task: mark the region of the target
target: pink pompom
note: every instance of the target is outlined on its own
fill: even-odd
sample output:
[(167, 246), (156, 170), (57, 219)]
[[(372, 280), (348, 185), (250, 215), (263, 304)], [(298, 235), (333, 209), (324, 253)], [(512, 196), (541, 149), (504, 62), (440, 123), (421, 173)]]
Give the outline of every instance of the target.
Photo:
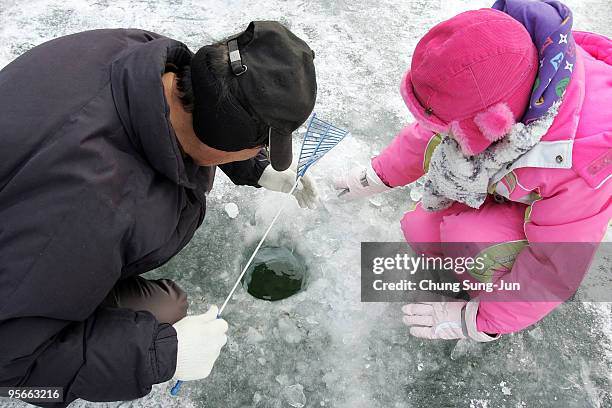
[(474, 122), (487, 140), (494, 142), (505, 136), (510, 130), (515, 123), (514, 115), (508, 106), (503, 102), (492, 106), (485, 111), (478, 114), (474, 117)]

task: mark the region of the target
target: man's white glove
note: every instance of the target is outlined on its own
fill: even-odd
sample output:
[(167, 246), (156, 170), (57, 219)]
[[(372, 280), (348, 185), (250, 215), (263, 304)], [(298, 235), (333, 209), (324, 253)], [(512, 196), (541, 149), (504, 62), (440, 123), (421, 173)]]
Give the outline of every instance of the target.
[(206, 378), (210, 373), (216, 360), (219, 356), (222, 347), (226, 344), (228, 325), (224, 319), (217, 319), (218, 310), (217, 306), (213, 306), (204, 314), (185, 317), (173, 325), (177, 333), (178, 345), (176, 370), (173, 378), (176, 380), (187, 381)]
[(354, 167), (342, 176), (334, 178), (334, 187), (336, 190), (340, 190), (338, 197), (349, 200), (351, 199), (365, 197), (386, 191), (392, 188), (384, 184), (370, 164), (366, 166)]
[(476, 317), (479, 303), (477, 299), (473, 299), (469, 302), (461, 301), (451, 301), (410, 303), (401, 308), (404, 314), (403, 321), (410, 329), (410, 334), (416, 337), (431, 339), (461, 339), (470, 338), (479, 342), (486, 342), (495, 340), (501, 336), (492, 337), (485, 333), (478, 331), (476, 327)]
[[(261, 187), (269, 190), (278, 192), (289, 193), (294, 185), (297, 177), (296, 168), (294, 164), (288, 169), (281, 172), (274, 170), (270, 164), (264, 170), (258, 182)], [(297, 200), (300, 207), (305, 208), (315, 209), (318, 201), (318, 192), (314, 180), (309, 176), (305, 175), (300, 180), (293, 194)]]

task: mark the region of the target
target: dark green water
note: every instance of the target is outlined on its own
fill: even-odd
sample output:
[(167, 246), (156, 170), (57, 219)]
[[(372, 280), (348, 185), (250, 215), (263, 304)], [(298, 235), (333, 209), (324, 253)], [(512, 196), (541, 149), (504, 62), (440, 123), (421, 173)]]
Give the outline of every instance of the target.
[(242, 283), (247, 292), (256, 298), (271, 301), (281, 300), (289, 297), (303, 290), (306, 284), (306, 274), (307, 270), (301, 258), (285, 247), (263, 247), (259, 251), (243, 278)]

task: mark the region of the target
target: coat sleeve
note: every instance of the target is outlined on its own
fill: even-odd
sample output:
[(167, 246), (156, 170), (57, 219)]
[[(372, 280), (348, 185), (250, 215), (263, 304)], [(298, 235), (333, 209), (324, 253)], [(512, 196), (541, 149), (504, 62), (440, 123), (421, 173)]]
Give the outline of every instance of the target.
[(416, 122), (401, 130), (391, 143), (385, 148), (381, 154), (372, 160), (372, 164), (373, 168), (384, 183), (391, 187), (403, 186), (414, 182), (426, 172), (431, 154), (439, 142), (433, 133), (423, 128)]
[(566, 182), (557, 194), (534, 202), (527, 210), (525, 217), (525, 233), (529, 243), (518, 255), (510, 272), (500, 278), (507, 283), (519, 283), (520, 291), (497, 290), (479, 295), (480, 301), (476, 322), (478, 330), (490, 333), (507, 333), (519, 331), (539, 321), (560, 304), (572, 296), (578, 288), (589, 268), (598, 246), (606, 232), (607, 226), (612, 216), (612, 183), (608, 183), (597, 190), (586, 187), (585, 181), (577, 176), (570, 181)]
[[(40, 406), (64, 407), (77, 398), (92, 401), (109, 401), (130, 400), (142, 397), (149, 393), (153, 384), (169, 380), (175, 372), (177, 345), (176, 332), (170, 324), (159, 324), (152, 314), (117, 308), (99, 308), (93, 315), (83, 322), (68, 323), (52, 319), (34, 318), (24, 318), (3, 323), (0, 332), (4, 329), (30, 333), (25, 343), (32, 342), (34, 338), (43, 339), (48, 333), (64, 325), (51, 339), (45, 340), (34, 354), (16, 359), (0, 368), (0, 372), (4, 371), (4, 377), (11, 372), (28, 372), (24, 378), (16, 378), (5, 385), (32, 386), (55, 386), (64, 388), (64, 402), (44, 404)], [(15, 343), (12, 348), (18, 347)]]
[[(129, 238), (126, 231), (132, 219), (93, 191), (83, 188), (78, 199), (65, 194), (65, 189), (51, 189), (48, 196), (41, 193), (29, 202), (24, 202), (18, 210), (23, 214), (36, 214), (36, 206), (44, 207), (46, 216), (21, 216), (8, 210), (0, 212), (6, 235), (0, 234), (0, 274), (6, 285), (0, 285), (0, 357), (0, 386), (56, 386), (64, 388), (65, 403), (50, 405), (62, 407), (77, 398), (93, 401), (131, 400), (146, 395), (154, 384), (168, 380), (174, 374), (177, 349), (176, 333), (172, 326), (160, 323), (149, 312), (103, 307), (103, 301), (120, 277)], [(37, 235), (48, 237), (42, 243), (32, 237)], [(92, 226), (92, 213), (96, 218)], [(37, 231), (35, 235), (24, 231)]]
[(243, 161), (233, 162), (217, 166), (230, 178), (230, 180), (236, 185), (247, 185), (256, 187), (260, 187), (258, 182), (264, 170), (269, 164), (269, 162), (263, 150), (261, 150), (256, 157)]

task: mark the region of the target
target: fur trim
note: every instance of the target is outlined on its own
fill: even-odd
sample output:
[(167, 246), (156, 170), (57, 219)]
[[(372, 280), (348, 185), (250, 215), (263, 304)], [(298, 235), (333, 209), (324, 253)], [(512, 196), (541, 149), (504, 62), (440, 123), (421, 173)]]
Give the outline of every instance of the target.
[(528, 125), (519, 122), (513, 125), (506, 137), (494, 143), (481, 153), (468, 158), (463, 154), (459, 141), (446, 135), (434, 151), (431, 158), (428, 171), (424, 177), (422, 207), (427, 210), (434, 211), (447, 208), (455, 201), (463, 203), (473, 208), (479, 208), (484, 202), (487, 196), (490, 179), (501, 169), (512, 163), (536, 145), (549, 130), (558, 112), (560, 101), (552, 106), (546, 114)]
[(501, 102), (490, 107), (485, 111), (477, 114), (474, 118), (474, 122), (487, 140), (494, 142), (505, 136), (510, 130), (515, 123), (513, 112), (510, 109), (505, 103)]
[(466, 134), (460, 125), (458, 121), (454, 121), (450, 123), (449, 130), (450, 134), (457, 142), (465, 155), (472, 156), (474, 153), (473, 149), (470, 147), (469, 140)]

